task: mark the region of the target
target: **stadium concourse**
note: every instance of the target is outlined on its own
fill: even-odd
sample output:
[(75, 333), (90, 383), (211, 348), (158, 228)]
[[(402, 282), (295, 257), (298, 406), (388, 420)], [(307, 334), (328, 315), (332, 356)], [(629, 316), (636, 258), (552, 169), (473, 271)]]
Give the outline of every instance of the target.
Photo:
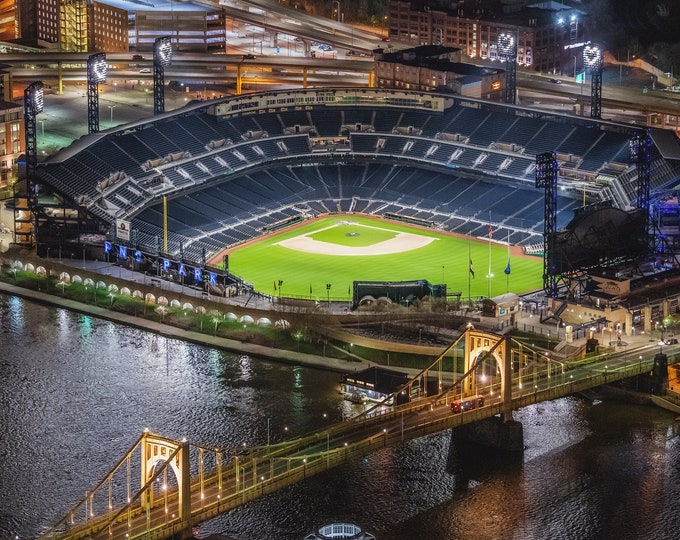
[[(138, 247), (141, 251), (204, 263), (224, 250), (291, 223), (326, 214), (363, 213), (483, 238), (492, 219), (494, 234), (533, 253), (543, 250), (544, 191), (535, 188), (535, 155), (554, 151), (559, 165), (559, 192), (554, 202), (560, 227), (571, 219), (573, 207), (609, 199), (620, 209), (634, 205), (636, 171), (629, 163), (629, 139), (639, 127), (463, 98), (458, 96), (392, 90), (323, 88), (266, 92), (191, 103), (181, 109), (86, 136), (45, 160), (36, 168), (42, 201), (52, 201), (92, 215), (101, 223), (98, 248), (107, 241)], [(39, 232), (38, 254), (50, 248), (80, 254), (83, 235), (60, 218)], [(653, 191), (672, 186), (675, 168), (653, 148), (651, 184)], [(116, 236), (116, 223), (129, 222), (130, 238)], [(168, 250), (160, 247), (167, 215)]]

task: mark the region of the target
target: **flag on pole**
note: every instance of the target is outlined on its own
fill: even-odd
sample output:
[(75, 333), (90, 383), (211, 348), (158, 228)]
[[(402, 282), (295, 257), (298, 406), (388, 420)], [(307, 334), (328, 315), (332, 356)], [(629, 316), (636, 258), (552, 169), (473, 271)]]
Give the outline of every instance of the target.
[(490, 223), (488, 226), (488, 236), (490, 240), (492, 237), (492, 227)]
[(473, 263), (472, 259), (470, 257), (469, 267), (469, 271), (472, 277), (473, 278), (474, 278), (474, 274)]
[(509, 232), (508, 230), (507, 236), (507, 240), (508, 260), (507, 265), (504, 271), (505, 275), (509, 275), (511, 271), (510, 264), (510, 255), (509, 236)]
[(311, 296), (312, 294), (312, 286), (310, 282), (309, 293)]

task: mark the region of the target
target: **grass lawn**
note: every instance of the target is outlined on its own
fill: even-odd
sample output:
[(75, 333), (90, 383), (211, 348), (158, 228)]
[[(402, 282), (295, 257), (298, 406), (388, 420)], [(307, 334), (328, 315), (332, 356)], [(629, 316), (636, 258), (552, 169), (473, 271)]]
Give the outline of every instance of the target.
[[(434, 284), (446, 283), (449, 292), (460, 292), (465, 296), (495, 296), (509, 292), (521, 293), (542, 288), (543, 261), (540, 257), (510, 256), (510, 274), (504, 273), (508, 263), (508, 249), (506, 245), (479, 239), (452, 236), (389, 221), (353, 216), (336, 216), (308, 222), (297, 228), (267, 237), (236, 249), (229, 256), (229, 271), (254, 285), (257, 291), (267, 294), (326, 300), (329, 292), (331, 300), (349, 300), (353, 281), (399, 281), (425, 279)], [(436, 239), (423, 247), (393, 254), (357, 256), (316, 254), (297, 251), (275, 244), (284, 240), (307, 234), (315, 240), (337, 246), (366, 247), (394, 238), (399, 231), (431, 237)], [(474, 278), (469, 271), (470, 259), (473, 264)], [(493, 277), (486, 278), (490, 267)], [(280, 291), (278, 285), (280, 280), (283, 284)]]

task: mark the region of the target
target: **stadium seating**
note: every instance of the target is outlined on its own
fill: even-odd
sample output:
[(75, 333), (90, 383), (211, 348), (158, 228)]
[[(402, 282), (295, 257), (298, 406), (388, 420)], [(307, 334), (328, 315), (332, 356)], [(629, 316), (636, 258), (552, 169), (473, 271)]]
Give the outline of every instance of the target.
[[(605, 173), (617, 178), (628, 161), (628, 134), (591, 122), (574, 123), (568, 119), (485, 105), (469, 106), (469, 100), (436, 112), (404, 107), (385, 107), (378, 112), (365, 106), (306, 107), (302, 110), (268, 110), (217, 117), (209, 112), (210, 105), (183, 111), (102, 136), (61, 161), (39, 167), (40, 179), (68, 197), (85, 200), (99, 217), (132, 216), (139, 243), (154, 246), (162, 232), (162, 206), (158, 194), (172, 194), (168, 207), (171, 251), (183, 244), (192, 253), (215, 253), (224, 247), (251, 239), (276, 222), (300, 215), (353, 212), (381, 215), (389, 212), (430, 222), (442, 230), (484, 236), (490, 214), (496, 232), (516, 244), (540, 243), (544, 216), (543, 191), (535, 188), (535, 154), (555, 150), (564, 168), (583, 173), (585, 180)], [(558, 195), (558, 224), (566, 224), (580, 194), (567, 191)], [(631, 181), (604, 188), (622, 207), (635, 198)], [(309, 137), (334, 139), (342, 135), (350, 141), (348, 146), (341, 142), (342, 152), (331, 145), (312, 145)], [(670, 183), (674, 171), (661, 168), (655, 187)], [(101, 187), (112, 174), (118, 183)], [(109, 206), (92, 204), (103, 197)]]

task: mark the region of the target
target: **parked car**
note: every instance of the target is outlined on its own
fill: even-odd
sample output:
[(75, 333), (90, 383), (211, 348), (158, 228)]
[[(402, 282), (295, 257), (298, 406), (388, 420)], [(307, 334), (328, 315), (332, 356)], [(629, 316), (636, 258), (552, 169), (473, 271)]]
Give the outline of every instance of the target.
[(552, 78), (548, 81), (555, 84), (562, 84), (562, 81), (560, 79)]
[(255, 59), (256, 57), (255, 55), (251, 54), (247, 54), (242, 56), (243, 60), (251, 59)]

